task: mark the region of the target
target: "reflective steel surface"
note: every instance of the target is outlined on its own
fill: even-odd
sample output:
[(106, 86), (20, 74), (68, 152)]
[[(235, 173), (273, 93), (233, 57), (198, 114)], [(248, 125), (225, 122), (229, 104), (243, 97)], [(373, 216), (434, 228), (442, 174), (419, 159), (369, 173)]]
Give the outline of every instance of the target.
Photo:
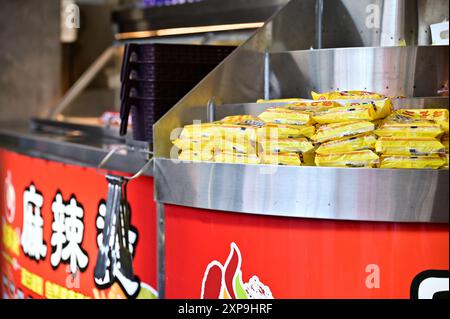
[(370, 221), (449, 223), (449, 195), (448, 170), (417, 170), (367, 169), (257, 165), (181, 162), (177, 164), (167, 159), (158, 159), (155, 166), (155, 175), (157, 198), (159, 202), (209, 209), (268, 215), (294, 217)]

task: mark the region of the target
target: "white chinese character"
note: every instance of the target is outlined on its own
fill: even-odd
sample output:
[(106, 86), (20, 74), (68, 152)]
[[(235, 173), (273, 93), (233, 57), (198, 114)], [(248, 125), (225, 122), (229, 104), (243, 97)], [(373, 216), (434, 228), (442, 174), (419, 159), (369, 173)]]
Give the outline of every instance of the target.
[(35, 185), (30, 185), (29, 189), (25, 190), (23, 197), (23, 225), (21, 237), (21, 245), (25, 254), (37, 260), (38, 261), (45, 258), (47, 251), (47, 247), (43, 239), (43, 219), (41, 215), (41, 208), (43, 205), (43, 197), (36, 190)]
[(72, 273), (75, 274), (79, 268), (84, 269), (88, 263), (88, 257), (80, 247), (83, 239), (84, 225), (82, 221), (83, 215), (83, 210), (78, 204), (75, 198), (71, 198), (68, 206), (66, 204), (65, 231), (67, 245), (63, 248), (61, 256), (64, 261), (69, 261), (70, 268)]
[(51, 264), (54, 267), (58, 266), (61, 261), (62, 250), (67, 240), (65, 234), (65, 218), (66, 206), (63, 201), (62, 195), (58, 192), (52, 204), (53, 221), (52, 226), (51, 246), (53, 247), (53, 251), (50, 258)]

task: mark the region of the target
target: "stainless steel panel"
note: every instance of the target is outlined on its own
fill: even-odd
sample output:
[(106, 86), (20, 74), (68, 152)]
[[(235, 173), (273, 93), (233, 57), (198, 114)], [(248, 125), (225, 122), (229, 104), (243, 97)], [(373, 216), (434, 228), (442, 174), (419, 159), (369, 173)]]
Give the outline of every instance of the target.
[[(102, 138), (90, 136), (66, 136), (35, 132), (30, 132), (27, 126), (21, 126), (16, 124), (11, 126), (3, 125), (0, 131), (0, 147), (15, 152), (29, 156), (70, 164), (96, 168), (97, 166), (113, 147), (123, 146), (125, 142), (121, 142), (115, 139)], [(128, 151), (114, 154), (103, 169), (113, 170), (128, 173), (136, 173), (145, 165), (149, 158), (149, 154), (143, 151)], [(152, 176), (153, 172), (152, 168), (145, 172), (145, 175)]]
[(417, 5), (416, 0), (324, 0), (323, 33), (323, 48), (377, 46), (397, 46), (402, 44), (413, 45), (417, 43), (416, 37), (417, 31)]
[(442, 22), (449, 19), (449, 0), (418, 0), (418, 45), (429, 45), (432, 43), (430, 25), (437, 23)]
[(299, 96), (304, 97), (310, 96), (311, 89), (318, 92), (340, 90), (366, 90), (383, 93), (392, 96), (436, 96), (438, 91), (448, 80), (448, 61), (449, 51), (448, 46), (426, 46), (422, 47), (345, 48), (339, 49), (282, 52), (271, 54), (271, 98)]
[(278, 216), (368, 221), (449, 223), (449, 203), (448, 170), (410, 170), (303, 167), (209, 163), (175, 163), (167, 159), (157, 159), (155, 167), (155, 176), (157, 196), (160, 202), (217, 210)]

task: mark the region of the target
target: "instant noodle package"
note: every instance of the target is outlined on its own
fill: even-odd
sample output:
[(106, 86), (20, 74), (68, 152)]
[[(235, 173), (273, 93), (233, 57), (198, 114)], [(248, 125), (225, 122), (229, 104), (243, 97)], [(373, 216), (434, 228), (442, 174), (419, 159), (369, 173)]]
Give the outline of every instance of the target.
[(304, 166), (386, 168), (427, 168), (431, 169), (448, 168), (449, 140), (448, 130), (449, 112), (445, 109), (409, 109), (393, 110), (391, 100), (382, 94), (360, 91), (344, 91), (318, 94), (312, 91), (313, 100), (298, 99), (262, 100), (257, 101), (271, 104), (265, 108), (256, 116), (250, 115), (232, 115), (215, 122), (190, 125), (185, 126), (178, 138), (172, 141), (179, 150), (179, 160), (210, 161), (222, 163), (261, 164)]

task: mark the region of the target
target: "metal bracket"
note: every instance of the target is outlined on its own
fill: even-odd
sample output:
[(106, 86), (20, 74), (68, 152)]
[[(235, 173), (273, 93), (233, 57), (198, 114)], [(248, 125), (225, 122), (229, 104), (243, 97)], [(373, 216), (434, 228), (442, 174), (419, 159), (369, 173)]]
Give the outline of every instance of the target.
[[(122, 145), (113, 148), (109, 151), (98, 165), (97, 167), (97, 171), (99, 171), (111, 158), (114, 154), (121, 150), (126, 150), (130, 148), (126, 145)], [(140, 170), (130, 177), (123, 177), (126, 181), (131, 181), (139, 177), (144, 174), (153, 163), (153, 157), (152, 157), (143, 166)], [(153, 152), (149, 152), (149, 154), (153, 155)]]

